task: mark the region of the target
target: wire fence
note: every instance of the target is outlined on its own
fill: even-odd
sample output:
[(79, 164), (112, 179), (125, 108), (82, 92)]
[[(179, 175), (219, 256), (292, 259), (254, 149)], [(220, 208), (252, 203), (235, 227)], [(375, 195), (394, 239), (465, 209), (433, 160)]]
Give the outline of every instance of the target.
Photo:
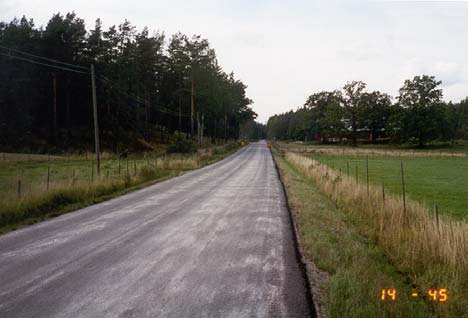
[(385, 157), (359, 156), (347, 155), (341, 156), (326, 154), (301, 152), (300, 154), (313, 158), (330, 169), (338, 172), (340, 176), (345, 175), (353, 179), (356, 185), (364, 184), (369, 194), (369, 187), (379, 186), (383, 202), (388, 194), (399, 195), (402, 199), (403, 208), (405, 211), (408, 197), (426, 205), (428, 209), (433, 209), (435, 214), (443, 213), (463, 218), (468, 217), (468, 190), (466, 181), (468, 177), (468, 161), (462, 157), (455, 156), (451, 157), (427, 156), (403, 157), (389, 156)]
[(46, 192), (56, 189), (63, 189), (109, 182), (120, 181), (139, 177), (141, 172), (155, 171), (157, 170), (167, 172), (189, 170), (197, 168), (219, 151), (219, 148), (230, 146), (226, 144), (220, 146), (201, 148), (192, 154), (167, 154), (163, 151), (149, 153), (116, 155), (105, 153), (101, 156), (101, 173), (97, 176), (94, 152), (80, 155), (70, 155), (60, 156), (29, 154), (0, 153), (0, 200), (12, 201), (40, 195)]
[(289, 151), (298, 153), (322, 155), (334, 155), (357, 156), (380, 156), (403, 157), (431, 157), (435, 156), (448, 157), (468, 157), (468, 152), (460, 151), (427, 150), (403, 150), (383, 149), (341, 148), (323, 147), (291, 146), (286, 146)]

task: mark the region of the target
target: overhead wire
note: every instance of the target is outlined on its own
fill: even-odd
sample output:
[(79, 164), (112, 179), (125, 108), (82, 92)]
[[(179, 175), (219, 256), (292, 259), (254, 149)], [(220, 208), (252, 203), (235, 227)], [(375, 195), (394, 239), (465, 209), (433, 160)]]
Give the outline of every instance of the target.
[(43, 66), (50, 67), (57, 69), (73, 72), (83, 74), (90, 74), (90, 72), (86, 72), (72, 69), (55, 65), (48, 64), (32, 60), (27, 58), (16, 56), (9, 54), (1, 53), (0, 51), (0, 55), (4, 56), (9, 58), (16, 59), (35, 64)]
[[(4, 56), (8, 58), (15, 59), (31, 63), (42, 66), (49, 67), (65, 71), (73, 72), (81, 74), (90, 74), (90, 71), (85, 67), (64, 62), (28, 53), (15, 49), (7, 47), (0, 45), (0, 48), (10, 52), (7, 54), (0, 52), (0, 55)], [(140, 104), (146, 105), (153, 109), (162, 113), (174, 116), (189, 117), (193, 114), (189, 113), (181, 113), (158, 106), (153, 104), (146, 100), (132, 94), (122, 89), (113, 83), (113, 81), (108, 78), (104, 76), (96, 76), (97, 79), (110, 85), (114, 89), (118, 91), (123, 95), (135, 101)], [(66, 65), (68, 67), (53, 64), (45, 63), (33, 60), (32, 58), (42, 59), (41, 60), (47, 61), (58, 64)], [(11, 52), (22, 54), (30, 57), (32, 57), (28, 58), (20, 56), (12, 55)], [(86, 70), (86, 72), (70, 68), (73, 67)]]
[(36, 55), (29, 53), (16, 49), (0, 45), (0, 48), (6, 50), (16, 52), (16, 53), (25, 55), (30, 57), (39, 59), (51, 62), (58, 64), (61, 64), (70, 67), (80, 68), (81, 69), (88, 70), (88, 68), (86, 67), (57, 60)]
[(175, 111), (160, 107), (153, 104), (146, 100), (127, 92), (119, 87), (106, 77), (100, 76), (96, 77), (98, 79), (110, 85), (110, 86), (129, 98), (132, 99), (140, 104), (146, 105), (160, 112), (171, 115), (176, 116), (188, 117), (192, 115), (189, 113), (179, 113)]

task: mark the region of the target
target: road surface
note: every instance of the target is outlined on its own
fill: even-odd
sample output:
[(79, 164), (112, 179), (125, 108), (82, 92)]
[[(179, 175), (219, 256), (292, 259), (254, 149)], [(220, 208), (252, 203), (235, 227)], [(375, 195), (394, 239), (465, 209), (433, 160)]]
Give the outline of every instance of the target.
[(292, 230), (283, 192), (271, 155), (264, 141), (247, 146), (220, 162), (149, 187), (0, 237), (0, 318), (107, 317), (308, 317), (310, 309), (306, 294), (306, 285), (296, 258)]

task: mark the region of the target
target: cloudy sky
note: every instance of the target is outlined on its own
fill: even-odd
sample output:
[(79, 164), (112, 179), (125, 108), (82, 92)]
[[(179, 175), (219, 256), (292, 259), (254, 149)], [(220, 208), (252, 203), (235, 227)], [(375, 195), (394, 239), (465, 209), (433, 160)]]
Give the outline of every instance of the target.
[(443, 82), (445, 99), (456, 101), (468, 96), (468, 1), (368, 1), (244, 0), (233, 1), (223, 0), (135, 0), (131, 1), (95, 0), (0, 0), (0, 20), (7, 21), (23, 15), (34, 18), (37, 25), (44, 25), (54, 12), (74, 11), (86, 21), (88, 28), (92, 27), (96, 18), (100, 17), (106, 27), (120, 23), (126, 18), (140, 29), (147, 25), (150, 29), (163, 31), (168, 35), (180, 31), (187, 34), (200, 34), (208, 39), (217, 52), (220, 63), (226, 71), (234, 71), (237, 76), (248, 85), (248, 94), (255, 102), (254, 109), (259, 115), (259, 120), (265, 122), (270, 115), (299, 107), (303, 104), (307, 96), (314, 92), (341, 88), (347, 81), (361, 80), (367, 83), (370, 90), (381, 90), (395, 96), (404, 79), (420, 74), (434, 75)]

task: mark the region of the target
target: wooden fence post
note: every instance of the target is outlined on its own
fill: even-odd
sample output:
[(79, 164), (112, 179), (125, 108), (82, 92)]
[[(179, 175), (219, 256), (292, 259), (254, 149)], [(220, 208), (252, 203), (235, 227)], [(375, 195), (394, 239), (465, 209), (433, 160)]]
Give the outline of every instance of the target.
[(369, 194), (369, 169), (368, 156), (366, 156), (366, 179), (367, 191), (368, 196)]
[(126, 162), (126, 172), (128, 178), (129, 175), (129, 160), (127, 155)]
[(403, 210), (405, 213), (406, 215), (406, 201), (405, 184), (404, 170), (403, 165), (403, 160), (401, 160), (401, 174), (402, 188), (403, 206)]
[(382, 177), (382, 196), (383, 202), (385, 205), (385, 187), (384, 180)]
[(437, 228), (438, 230), (439, 228), (439, 215), (438, 206), (436, 205), (434, 205), (434, 213), (435, 221)]
[(17, 186), (17, 194), (19, 199), (21, 199), (21, 179), (18, 179)]
[(355, 179), (357, 185), (358, 183), (358, 166), (356, 163), (355, 172)]
[(48, 164), (47, 171), (47, 185), (46, 189), (47, 191), (49, 190), (50, 176), (50, 167)]

